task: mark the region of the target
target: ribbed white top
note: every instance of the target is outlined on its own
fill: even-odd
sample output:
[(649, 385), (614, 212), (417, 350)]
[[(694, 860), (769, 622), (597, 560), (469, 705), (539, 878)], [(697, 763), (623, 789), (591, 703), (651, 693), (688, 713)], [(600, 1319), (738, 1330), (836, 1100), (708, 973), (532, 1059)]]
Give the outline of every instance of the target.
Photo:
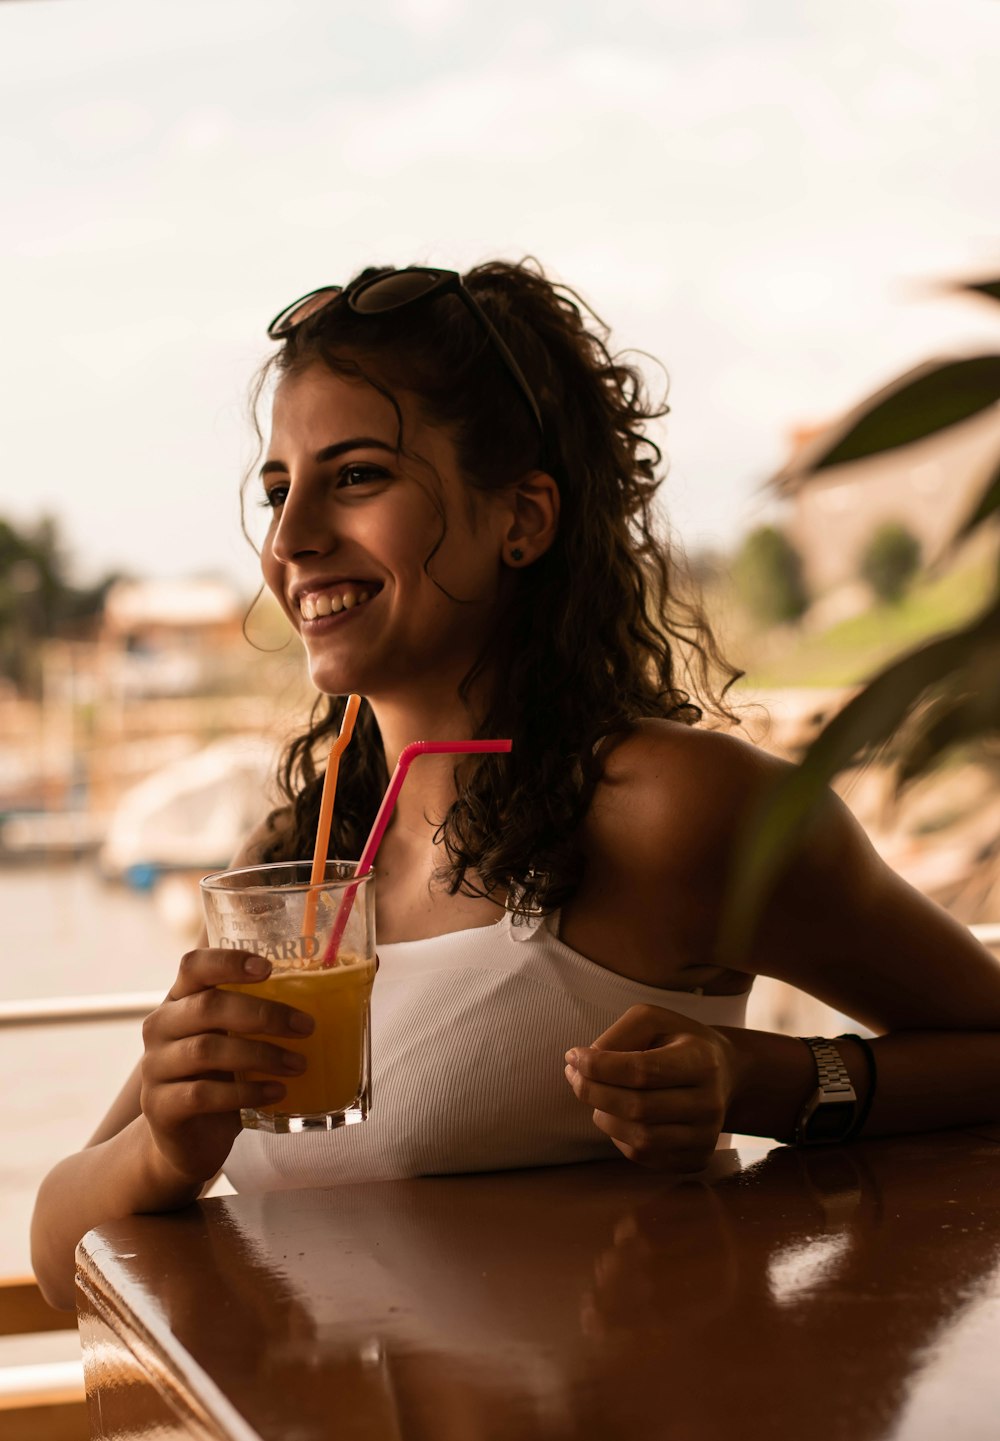
[(569, 1163), (618, 1155), (611, 1141), (593, 1125), (589, 1109), (577, 1101), (564, 1076), (564, 1052), (574, 1045), (588, 1045), (635, 1003), (650, 1003), (690, 1016), (707, 1025), (743, 1026), (748, 995), (711, 996), (651, 987), (613, 973), (575, 952), (558, 938), (558, 913), (545, 919), (516, 924), (509, 913), (495, 924), (427, 939), (379, 945), (380, 966), (372, 996), (373, 1107), (366, 1122), (335, 1132), (284, 1135), (242, 1130), (228, 1158), (224, 1173), (238, 1191), (275, 1190), (407, 1177)]

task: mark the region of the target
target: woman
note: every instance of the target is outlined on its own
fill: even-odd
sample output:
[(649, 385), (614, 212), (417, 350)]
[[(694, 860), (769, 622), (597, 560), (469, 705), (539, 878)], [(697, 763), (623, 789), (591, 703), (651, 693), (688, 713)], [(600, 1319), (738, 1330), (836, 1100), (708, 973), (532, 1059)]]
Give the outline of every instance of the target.
[[(281, 1043), (311, 1023), (292, 1008), (217, 989), (221, 983), (266, 975), (265, 961), (202, 946), (185, 957), (167, 999), (144, 1023), (145, 1056), (87, 1148), (61, 1162), (42, 1183), (33, 1228), (35, 1274), (53, 1305), (72, 1305), (73, 1247), (88, 1227), (124, 1214), (178, 1207), (197, 1197), (223, 1166), (237, 1187), (269, 1187), (567, 1161), (614, 1152), (667, 1171), (699, 1171), (727, 1130), (799, 1141), (960, 1125), (1000, 1117), (1000, 969), (966, 930), (884, 867), (845, 808), (833, 795), (775, 891), (736, 968), (719, 964), (716, 930), (740, 820), (781, 764), (738, 739), (697, 725), (703, 713), (678, 677), (682, 660), (713, 708), (708, 664), (720, 658), (699, 613), (681, 605), (651, 517), (659, 453), (643, 432), (653, 415), (635, 370), (614, 361), (572, 297), (532, 266), (489, 263), (468, 273), (373, 270), (295, 303), (269, 327), (281, 344), (256, 389), (277, 380), (261, 497), (271, 516), (262, 558), (265, 579), (301, 637), (319, 699), (313, 727), (290, 747), (282, 772), (288, 802), (245, 844), (243, 862), (309, 855), (321, 781), (316, 764), (352, 690), (366, 697), (338, 794), (335, 852), (358, 855), (395, 757), (413, 738), (513, 737), (511, 756), (423, 760), (411, 772), (378, 858), (377, 928), (382, 966), (373, 1001), (377, 1107), (367, 1124), (333, 1136), (284, 1138), (240, 1131), (238, 1106), (277, 1099), (297, 1059)], [(810, 1041), (744, 1029), (744, 1002), (756, 973), (782, 978), (861, 1020), (878, 1039), (838, 1038), (825, 1056)], [(851, 1088), (849, 1104), (818, 1084), (824, 1058)], [(238, 1069), (273, 1077), (236, 1091)]]

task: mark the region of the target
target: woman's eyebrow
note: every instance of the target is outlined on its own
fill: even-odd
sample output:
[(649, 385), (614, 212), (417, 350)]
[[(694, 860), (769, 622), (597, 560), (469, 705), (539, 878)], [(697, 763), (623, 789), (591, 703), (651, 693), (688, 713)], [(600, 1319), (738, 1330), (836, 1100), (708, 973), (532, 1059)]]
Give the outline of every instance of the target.
[[(373, 448), (383, 450), (396, 455), (397, 448), (379, 439), (370, 437), (357, 437), (338, 442), (322, 449), (315, 454), (314, 463), (321, 464), (332, 460), (354, 448)], [(280, 458), (266, 461), (259, 472), (260, 478), (275, 472), (287, 473), (288, 467)]]

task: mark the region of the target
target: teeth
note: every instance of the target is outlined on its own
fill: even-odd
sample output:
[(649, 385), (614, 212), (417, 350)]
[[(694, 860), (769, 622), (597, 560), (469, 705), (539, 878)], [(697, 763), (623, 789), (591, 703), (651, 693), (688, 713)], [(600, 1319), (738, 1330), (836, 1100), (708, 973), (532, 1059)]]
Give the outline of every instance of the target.
[(303, 619), (308, 621), (339, 613), (345, 609), (349, 610), (369, 600), (372, 594), (366, 590), (355, 591), (350, 589), (341, 593), (321, 592), (304, 595), (300, 598), (299, 607)]

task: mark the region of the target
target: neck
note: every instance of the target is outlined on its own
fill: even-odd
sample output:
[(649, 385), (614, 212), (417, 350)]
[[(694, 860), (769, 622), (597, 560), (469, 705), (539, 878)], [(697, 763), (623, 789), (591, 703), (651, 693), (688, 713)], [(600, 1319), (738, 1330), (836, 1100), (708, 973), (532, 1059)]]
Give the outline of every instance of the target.
[[(473, 737), (479, 724), (476, 712), (455, 694), (447, 704), (439, 694), (426, 704), (379, 699), (370, 702), (381, 733), (388, 770), (391, 774), (405, 746), (416, 740), (433, 741), (466, 740)], [(395, 837), (429, 841), (432, 832), (456, 798), (456, 787), (452, 773), (462, 757), (445, 754), (418, 756), (411, 765), (396, 803), (390, 828)]]

